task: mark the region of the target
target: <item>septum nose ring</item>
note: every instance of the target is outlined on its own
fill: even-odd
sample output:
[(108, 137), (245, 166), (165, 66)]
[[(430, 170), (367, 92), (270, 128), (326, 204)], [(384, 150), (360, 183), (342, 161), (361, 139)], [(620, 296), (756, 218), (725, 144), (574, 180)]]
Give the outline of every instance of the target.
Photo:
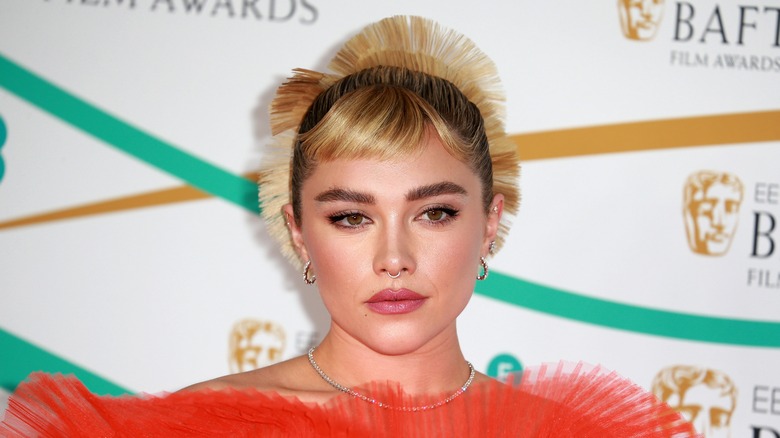
[(400, 270), (394, 275), (390, 274), (390, 272), (388, 271), (386, 271), (387, 274), (390, 278), (395, 279), (399, 278), (401, 274), (402, 270)]

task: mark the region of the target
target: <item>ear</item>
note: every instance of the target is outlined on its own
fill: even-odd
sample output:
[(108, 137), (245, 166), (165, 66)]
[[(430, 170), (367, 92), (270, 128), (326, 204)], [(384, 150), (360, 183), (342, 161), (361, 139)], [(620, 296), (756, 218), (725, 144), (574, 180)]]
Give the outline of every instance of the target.
[(490, 256), (490, 244), (496, 240), (498, 233), (500, 222), (503, 212), (504, 194), (496, 194), (493, 198), (488, 211), (485, 227), (485, 233), (482, 246), (482, 253), (484, 257)]
[(293, 246), (300, 259), (307, 262), (309, 259), (308, 253), (306, 249), (300, 225), (295, 222), (292, 204), (285, 204), (282, 208), (282, 213), (284, 216), (285, 222), (289, 232)]

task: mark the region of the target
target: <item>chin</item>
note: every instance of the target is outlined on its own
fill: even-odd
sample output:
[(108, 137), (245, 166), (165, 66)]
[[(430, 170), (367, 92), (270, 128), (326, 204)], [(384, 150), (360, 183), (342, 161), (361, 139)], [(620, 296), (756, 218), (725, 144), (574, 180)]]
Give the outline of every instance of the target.
[(422, 348), (426, 344), (423, 342), (418, 343), (406, 342), (393, 342), (391, 343), (367, 344), (370, 348), (380, 354), (388, 356), (401, 356), (414, 353)]
[[(447, 326), (439, 330), (430, 327), (423, 329), (417, 325), (396, 325), (382, 328), (377, 331), (370, 331), (359, 339), (364, 344), (373, 350), (381, 354), (391, 356), (397, 356), (414, 353), (432, 346), (446, 342), (447, 334)], [(453, 339), (457, 336), (453, 330)]]

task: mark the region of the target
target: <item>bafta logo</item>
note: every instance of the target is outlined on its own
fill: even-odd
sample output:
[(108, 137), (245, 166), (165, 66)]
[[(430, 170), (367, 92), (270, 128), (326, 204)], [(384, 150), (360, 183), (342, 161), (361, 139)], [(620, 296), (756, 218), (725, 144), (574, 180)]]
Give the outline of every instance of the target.
[(243, 319), (234, 324), (230, 334), (229, 343), (229, 364), (231, 373), (251, 370), (272, 364), (280, 360), (286, 345), (286, 336), (282, 327), (273, 322), (250, 319)]
[(685, 184), (683, 212), (688, 242), (691, 250), (696, 253), (705, 255), (718, 256), (725, 254), (729, 250), (738, 222), (739, 210), (743, 197), (743, 186), (738, 177), (724, 172), (700, 171), (689, 176)]
[(618, 0), (618, 7), (622, 32), (626, 38), (633, 40), (642, 41), (650, 40), (654, 38), (663, 16), (664, 0)]
[(731, 438), (731, 418), (736, 406), (737, 389), (729, 376), (717, 370), (685, 365), (678, 365), (662, 369), (655, 377), (652, 383), (652, 391), (654, 395), (677, 411), (693, 424), (696, 430), (707, 438)]

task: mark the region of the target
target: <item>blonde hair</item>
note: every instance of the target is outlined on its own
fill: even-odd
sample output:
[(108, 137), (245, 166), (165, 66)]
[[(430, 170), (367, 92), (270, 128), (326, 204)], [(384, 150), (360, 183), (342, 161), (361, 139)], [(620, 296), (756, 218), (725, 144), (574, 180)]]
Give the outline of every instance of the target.
[(450, 154), (467, 165), (481, 178), (483, 189), (482, 196), (486, 213), (492, 198), (492, 174), (488, 145), (479, 111), (456, 87), (443, 79), (396, 67), (374, 67), (346, 77), (317, 98), (301, 124), (299, 139), (294, 147), (292, 163), (291, 196), (296, 223), (301, 221), (300, 191), (303, 183), (318, 162), (344, 158), (369, 158), (388, 159), (412, 155), (418, 151), (430, 127), (435, 131)]
[[(494, 65), (470, 40), (431, 21), (418, 17), (392, 17), (369, 26), (345, 44), (330, 64), (335, 75), (300, 69), (279, 89), (271, 107), (271, 126), (280, 154), (267, 163), (260, 176), (260, 202), (271, 234), (281, 241), (284, 254), (294, 261), (295, 255), (280, 211), (283, 205), (292, 203), (296, 223), (301, 223), (300, 189), (318, 163), (341, 158), (366, 158), (391, 159), (418, 154), (426, 135), (435, 131), (449, 153), (470, 167), (482, 182), (482, 196), (486, 214), (494, 193), (504, 194), (504, 211), (515, 214), (519, 203), (517, 148), (504, 132), (502, 96)], [(505, 215), (500, 225), (495, 247), (500, 248), (509, 225)]]

